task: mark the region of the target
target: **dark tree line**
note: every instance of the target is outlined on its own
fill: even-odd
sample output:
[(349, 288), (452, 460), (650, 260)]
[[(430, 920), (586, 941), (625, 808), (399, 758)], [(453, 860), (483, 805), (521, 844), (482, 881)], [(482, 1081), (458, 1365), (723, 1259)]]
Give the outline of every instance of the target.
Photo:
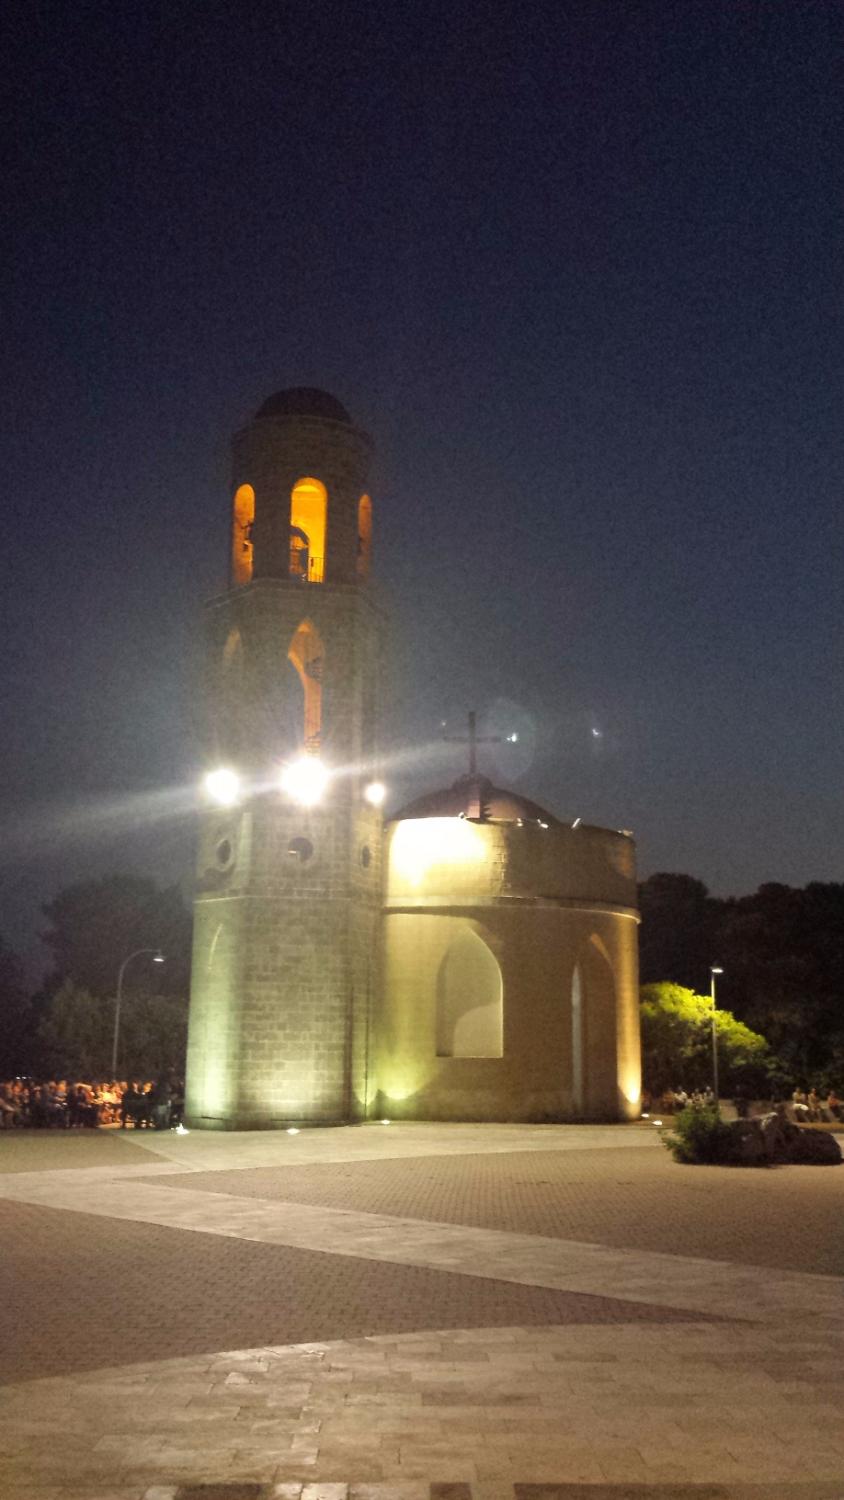
[(161, 889), (150, 878), (116, 875), (68, 886), (43, 908), (47, 924), (41, 937), (52, 959), (50, 971), (34, 993), (28, 991), (18, 959), (0, 939), (0, 1079), (22, 1074), (106, 1079), (109, 1075), (118, 974), (124, 959), (141, 948), (163, 951), (165, 963), (151, 963), (151, 955), (140, 954), (125, 970), (122, 997), (120, 1075), (153, 1076), (165, 1069), (183, 1066), (190, 964), (191, 919), (177, 887)]
[(707, 995), (713, 963), (724, 968), (717, 981), (717, 1003), (766, 1039), (788, 1075), (807, 1086), (816, 1079), (827, 1079), (839, 1088), (844, 1077), (844, 884), (813, 882), (801, 889), (773, 883), (762, 885), (753, 896), (715, 899), (700, 881), (685, 875), (660, 873), (640, 885), (640, 963), (642, 984), (670, 981)]

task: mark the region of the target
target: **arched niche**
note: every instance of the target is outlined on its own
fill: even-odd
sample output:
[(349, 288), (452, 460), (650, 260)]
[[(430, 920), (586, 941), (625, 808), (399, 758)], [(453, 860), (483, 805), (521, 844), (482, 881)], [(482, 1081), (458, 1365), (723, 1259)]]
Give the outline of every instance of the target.
[(618, 1105), (617, 1012), (615, 977), (611, 960), (604, 943), (597, 934), (592, 934), (580, 951), (572, 983), (572, 1087), (574, 1108), (593, 1117), (616, 1117)]
[(231, 569), (233, 587), (249, 583), (253, 573), (253, 555), (252, 526), (255, 514), (255, 495), (253, 487), (248, 484), (243, 484), (236, 490), (233, 501)]
[(291, 641), (288, 651), (288, 658), (297, 672), (303, 691), (303, 714), (302, 739), (306, 749), (317, 750), (320, 745), (322, 729), (322, 690), (324, 655), (323, 645), (319, 632), (311, 621), (306, 619), (299, 626)]
[(322, 583), (324, 578), (327, 513), (327, 490), (320, 480), (311, 477), (304, 477), (295, 484), (291, 493), (289, 575), (306, 583)]
[(500, 1058), (503, 1054), (503, 986), (500, 968), (488, 945), (472, 930), (467, 928), (454, 939), (441, 962), (437, 977), (436, 996), (436, 1053), (442, 1057)]
[(371, 557), (372, 529), (372, 503), (368, 494), (363, 494), (360, 498), (358, 510), (357, 576), (365, 581), (369, 576)]

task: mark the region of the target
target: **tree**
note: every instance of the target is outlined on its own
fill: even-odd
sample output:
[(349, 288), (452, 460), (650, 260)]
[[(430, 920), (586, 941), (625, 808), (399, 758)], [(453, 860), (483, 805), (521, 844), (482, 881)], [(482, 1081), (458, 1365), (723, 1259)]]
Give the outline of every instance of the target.
[(794, 1080), (809, 1086), (817, 1076), (827, 1075), (833, 1056), (844, 1053), (844, 884), (814, 882), (799, 890), (772, 882), (732, 904), (724, 919), (720, 951), (725, 970), (725, 989), (736, 1013), (750, 1025), (762, 1027)]
[[(711, 999), (675, 984), (665, 982), (643, 986), (640, 992), (644, 1083), (652, 1093), (659, 1094), (670, 1088), (702, 1089), (712, 1082), (711, 1028), (712, 1010)], [(720, 1085), (730, 1093), (740, 1087), (748, 1093), (767, 1089), (772, 1060), (766, 1039), (736, 1019), (730, 1012), (716, 1008), (715, 1017)]]
[(65, 980), (52, 998), (39, 1027), (39, 1033), (46, 1070), (52, 1077), (91, 1081), (105, 1079), (110, 1069), (110, 1018), (114, 1011), (107, 1000), (75, 985), (71, 980)]
[(53, 955), (54, 971), (44, 988), (48, 996), (56, 992), (66, 978), (96, 996), (115, 996), (118, 972), (124, 959), (136, 949), (161, 947), (168, 961), (145, 973), (141, 959), (126, 972), (126, 989), (149, 988), (153, 981), (160, 994), (183, 995), (188, 992), (190, 961), (191, 920), (177, 887), (161, 889), (150, 879), (132, 875), (115, 875), (67, 886), (43, 909), (50, 925), (41, 936)]
[[(46, 1072), (53, 1076), (79, 1081), (110, 1081), (114, 1018), (114, 1001), (109, 997), (97, 996), (66, 979), (50, 1000), (39, 1028), (39, 1035)], [(133, 995), (122, 1010), (118, 1067), (119, 1078), (154, 1079), (170, 1072), (184, 1073), (187, 1026), (187, 1001), (183, 998), (142, 993)]]
[(32, 1064), (34, 1019), (32, 1005), (26, 989), (22, 966), (17, 956), (0, 937), (0, 1080), (28, 1072)]
[(661, 872), (651, 876), (639, 886), (639, 903), (641, 916), (640, 943), (640, 973), (644, 983), (662, 982), (668, 975), (675, 984), (694, 986), (705, 982), (711, 965), (721, 961), (718, 935), (727, 903), (712, 898), (703, 882), (687, 875)]

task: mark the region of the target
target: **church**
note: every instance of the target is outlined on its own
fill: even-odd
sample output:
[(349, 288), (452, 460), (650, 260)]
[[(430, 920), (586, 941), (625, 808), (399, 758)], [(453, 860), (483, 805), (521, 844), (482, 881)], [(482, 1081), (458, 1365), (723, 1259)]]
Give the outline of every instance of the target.
[(206, 776), (198, 845), (185, 1116), (192, 1128), (250, 1130), (388, 1119), (545, 1122), (622, 1120), (637, 1117), (641, 1106), (635, 848), (629, 833), (561, 820), (520, 793), (495, 786), (478, 771), (473, 714), (468, 775), (420, 797), (384, 822), (378, 755), (379, 680), (385, 625), (371, 579), (374, 510), (367, 486), (372, 443), (337, 399), (322, 390), (295, 388), (272, 395), (234, 439), (229, 589), (207, 604), (202, 711)]

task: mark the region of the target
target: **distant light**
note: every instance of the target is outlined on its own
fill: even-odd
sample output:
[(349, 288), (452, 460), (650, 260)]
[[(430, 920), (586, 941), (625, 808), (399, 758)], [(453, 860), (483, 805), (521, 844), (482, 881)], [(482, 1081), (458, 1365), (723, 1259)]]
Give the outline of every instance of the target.
[(365, 800), (375, 807), (380, 806), (384, 801), (386, 794), (386, 788), (382, 782), (375, 781), (368, 784), (365, 788), (363, 793)]
[(540, 828), (547, 830), (549, 826), (549, 824), (540, 819), (538, 820)]
[(161, 950), (158, 950), (154, 955), (153, 962), (158, 963), (164, 963), (166, 960), (165, 956)]
[(572, 824), (572, 829), (577, 829), (580, 825), (582, 820), (581, 817), (577, 817)]
[(650, 1118), (649, 1113), (650, 1112), (642, 1112), (641, 1118), (644, 1119), (648, 1119)]
[(175, 1128), (175, 1133), (178, 1135), (187, 1135), (189, 1132), (183, 1123), (179, 1122)]
[(597, 738), (603, 737), (600, 729), (596, 727), (592, 727), (591, 731), (592, 737)]
[(386, 1126), (391, 1124), (391, 1120), (387, 1118), (379, 1120), (382, 1125)]
[(506, 736), (506, 741), (513, 744), (518, 743), (519, 737), (518, 732), (514, 732)]
[(657, 1119), (652, 1122), (654, 1126), (659, 1127), (663, 1126), (663, 1122), (661, 1119)]
[(231, 768), (222, 767), (208, 773), (205, 777), (203, 782), (204, 790), (209, 797), (220, 806), (232, 806), (236, 804), (240, 794), (241, 782), (239, 775)]
[(283, 768), (280, 778), (281, 788), (297, 803), (302, 806), (312, 806), (319, 802), (324, 795), (329, 779), (329, 773), (318, 757), (308, 755), (290, 763)]
[(289, 1135), (297, 1135), (300, 1133), (298, 1127), (290, 1127), (285, 1131)]
[(724, 971), (722, 967), (716, 966), (712, 966), (710, 970), (711, 974), (723, 974)]

